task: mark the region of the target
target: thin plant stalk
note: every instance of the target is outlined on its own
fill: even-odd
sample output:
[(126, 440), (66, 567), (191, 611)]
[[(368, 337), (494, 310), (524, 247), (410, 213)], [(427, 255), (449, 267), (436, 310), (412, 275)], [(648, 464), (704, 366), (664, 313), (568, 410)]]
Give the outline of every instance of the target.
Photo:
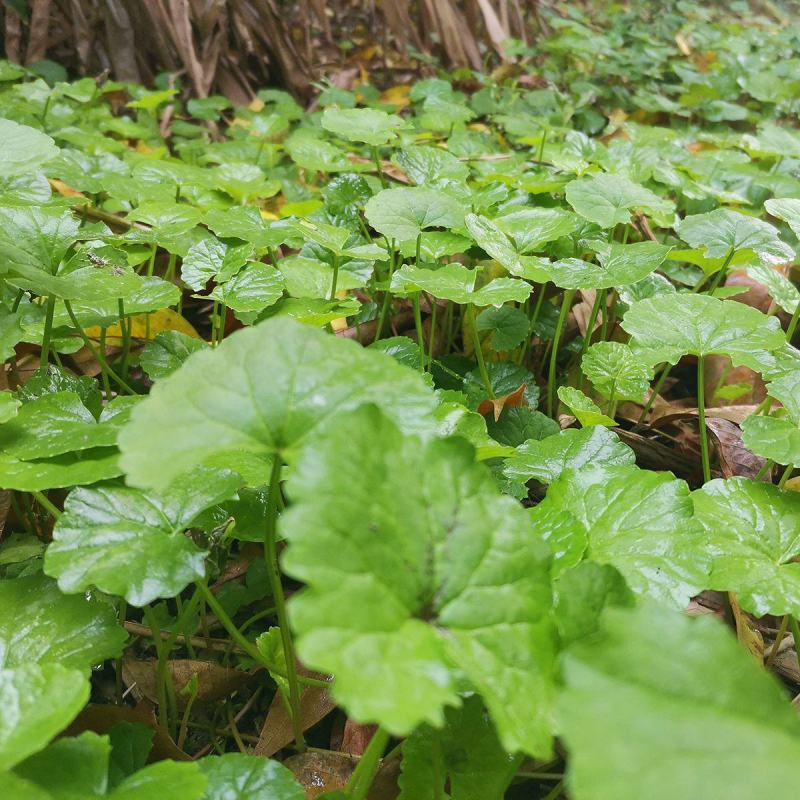
[(157, 619), (149, 606), (144, 606), (143, 611), (143, 616), (146, 623), (155, 634), (153, 641), (157, 656), (157, 695), (159, 707), (159, 723), (164, 730), (172, 731), (172, 712), (176, 707), (174, 689), (168, 660), (169, 652), (164, 646), (164, 642), (161, 636), (161, 629)]
[(131, 322), (126, 316), (125, 311), (124, 300), (120, 298), (118, 302), (119, 323), (122, 341), (122, 351), (120, 359), (120, 374), (123, 379), (127, 378), (128, 363), (131, 341)]
[[(286, 679), (288, 676), (276, 671), (272, 662), (265, 658), (258, 648), (243, 635), (217, 599), (208, 587), (203, 581), (197, 581), (195, 584), (207, 606), (213, 613), (237, 645), (255, 661), (269, 671)], [(323, 688), (331, 686), (328, 682), (319, 679), (297, 676), (297, 680), (300, 684)], [(204, 630), (203, 637), (207, 640), (212, 638)]]
[[(101, 374), (104, 392), (106, 399), (111, 399), (111, 390), (110, 383), (107, 372), (101, 370)], [(99, 349), (105, 356), (106, 350), (107, 327), (102, 326), (100, 330)]]
[(47, 298), (46, 313), (40, 359), (40, 370), (46, 369), (49, 359), (50, 346), (52, 334), (56, 297), (51, 295)]
[(338, 254), (334, 254), (333, 259), (333, 274), (329, 299), (331, 301), (335, 300), (337, 288), (340, 261), (340, 257)]
[(643, 424), (646, 418), (673, 366), (667, 362), (663, 368), (654, 386), (652, 387), (650, 396), (637, 422), (639, 425)]
[(378, 176), (381, 182), (382, 187), (386, 189), (387, 183), (386, 178), (383, 171), (382, 167), (382, 163), (378, 146), (373, 146), (373, 156), (377, 171)]
[(789, 614), (783, 616), (774, 640), (770, 653), (765, 662), (765, 667), (769, 669), (777, 654), (778, 648), (784, 637), (789, 624), (790, 616)]
[(295, 741), (299, 751), (304, 752), (305, 744), (300, 716), (300, 693), (297, 673), (295, 649), (289, 625), (285, 599), (277, 557), (276, 545), (277, 527), (277, 497), (280, 492), (281, 459), (275, 453), (273, 460), (267, 499), (266, 524), (264, 543), (264, 553), (268, 577), (276, 611), (286, 664), (289, 693), (289, 704)]
[(419, 372), (425, 372), (425, 347), (424, 338), (421, 315), (420, 300), (420, 293), (416, 292), (412, 299), (415, 327), (419, 350)]
[(481, 343), (477, 328), (475, 311), (475, 307), (472, 303), (467, 306), (468, 319), (467, 323), (470, 329), (477, 362), (480, 374), (486, 391), (489, 398), (493, 400), (495, 396), (488, 373), (483, 355)]
[(708, 433), (706, 426), (705, 413), (704, 359), (703, 355), (698, 356), (697, 373), (697, 395), (698, 417), (700, 432), (700, 441), (704, 483), (711, 480)]
[(39, 505), (43, 507), (56, 521), (60, 518), (62, 513), (47, 497), (42, 491), (34, 490), (31, 493)]
[[(590, 344), (599, 312), (602, 300), (606, 296), (603, 290), (597, 289), (595, 299), (593, 303), (587, 325), (586, 334), (584, 338), (581, 350), (581, 355), (585, 354)], [(605, 338), (602, 333), (600, 338)]]
[(428, 369), (432, 370), (436, 333), (437, 303), (434, 297), (432, 298), (431, 309), (428, 354)]
[(783, 489), (786, 483), (794, 470), (794, 465), (789, 464), (784, 471), (779, 481), (778, 486), (779, 488)]
[(754, 479), (755, 482), (761, 482), (767, 473), (774, 463), (771, 459), (767, 459), (757, 474)]
[(790, 343), (792, 340), (800, 319), (800, 301), (794, 311), (789, 323), (786, 334), (786, 341)]
[[(798, 653), (800, 648), (800, 626), (794, 616), (790, 615), (789, 622), (793, 637), (794, 641), (794, 645), (796, 653)], [(800, 658), (800, 655), (797, 656)]]
[(384, 753), (390, 737), (387, 731), (380, 727), (375, 732), (346, 785), (346, 792), (349, 800), (365, 800), (377, 772), (381, 757)]
[(547, 403), (548, 411), (548, 416), (553, 417), (555, 405), (556, 391), (556, 372), (559, 343), (565, 326), (567, 316), (570, 309), (575, 294), (575, 290), (566, 290), (563, 295), (561, 307), (552, 344), (548, 374), (548, 399)]
[(132, 395), (137, 393), (110, 368), (104, 357), (94, 346), (75, 315), (71, 305), (69, 301), (65, 300), (64, 303), (73, 325), (76, 329), (83, 340), (86, 347), (98, 363), (101, 369), (107, 371), (108, 374), (123, 390)]

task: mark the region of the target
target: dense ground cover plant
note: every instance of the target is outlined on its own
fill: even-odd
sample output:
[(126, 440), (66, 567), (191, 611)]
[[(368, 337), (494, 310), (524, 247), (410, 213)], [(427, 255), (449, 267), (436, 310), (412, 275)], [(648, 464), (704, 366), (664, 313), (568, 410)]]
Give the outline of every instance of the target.
[(800, 636), (800, 496), (793, 470), (800, 462), (800, 297), (793, 272), (800, 230), (800, 135), (791, 126), (800, 102), (800, 41), (758, 17), (736, 22), (687, 5), (659, 20), (618, 8), (604, 27), (576, 13), (559, 19), (525, 74), (424, 79), (400, 92), (325, 90), (313, 112), (273, 89), (244, 109), (216, 97), (182, 103), (173, 92), (87, 80), (50, 84), (9, 63), (0, 64), (0, 349), (7, 388), (0, 393), (0, 468), (4, 525), (0, 546), (0, 785), (11, 798), (219, 799), (382, 798), (757, 798), (799, 790), (800, 723), (788, 695), (800, 682), (788, 629)]

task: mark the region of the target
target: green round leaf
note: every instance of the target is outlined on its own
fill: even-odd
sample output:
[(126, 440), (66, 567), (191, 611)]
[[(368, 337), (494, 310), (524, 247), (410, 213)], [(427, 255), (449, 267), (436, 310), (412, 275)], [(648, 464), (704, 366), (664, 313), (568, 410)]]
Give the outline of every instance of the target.
[[(414, 437), (406, 437), (373, 407), (337, 417), (316, 440), (305, 446), (288, 482), (292, 505), (281, 520), (281, 531), (290, 543), (282, 563), (287, 572), (307, 585), (289, 604), (301, 658), (312, 667), (334, 674), (333, 695), (357, 719), (378, 722), (397, 735), (408, 734), (422, 722), (441, 725), (444, 706), (458, 704), (455, 667), (459, 668), (482, 695), (508, 752), (548, 753), (550, 746), (548, 715), (554, 649), (548, 559), (518, 503), (500, 495), (489, 472), (474, 463), (473, 449), (462, 439), (435, 440), (426, 446)], [(522, 692), (529, 700), (523, 712), (512, 700)]]
[(544, 532), (555, 552), (563, 552), (561, 568), (573, 565), (583, 558), (617, 567), (635, 593), (684, 608), (691, 597), (707, 586), (710, 560), (708, 538), (693, 516), (693, 507), (688, 485), (666, 473), (655, 473), (628, 465), (597, 467), (589, 465), (581, 469), (565, 471), (549, 488), (546, 499), (530, 512), (538, 529)]
[(728, 209), (717, 209), (707, 213), (686, 217), (675, 227), (681, 238), (693, 247), (705, 247), (705, 255), (709, 258), (726, 258), (730, 252), (750, 249), (766, 264), (778, 264), (793, 260), (795, 255), (793, 249), (781, 241), (777, 230), (768, 223)]
[(18, 175), (23, 175), (37, 169), (43, 164), (49, 161), (59, 154), (59, 150), (52, 138), (41, 131), (26, 125), (22, 125), (7, 119), (0, 118), (0, 140), (4, 143), (0, 153), (0, 177), (5, 178)]
[(161, 495), (114, 484), (73, 490), (67, 498), (64, 514), (59, 518), (53, 533), (53, 541), (45, 553), (45, 572), (58, 580), (60, 589), (67, 593), (82, 592), (93, 585), (105, 592), (121, 596), (134, 605), (141, 606), (159, 597), (173, 597), (193, 581), (205, 575), (204, 554), (184, 533), (198, 515), (206, 509), (231, 497), (243, 482), (235, 472), (200, 469), (172, 484), (168, 493)]
[(208, 756), (196, 762), (208, 781), (203, 800), (304, 800), (305, 792), (291, 771), (276, 761), (238, 753), (228, 753), (221, 756)]
[(675, 208), (670, 201), (660, 197), (648, 189), (619, 174), (603, 174), (574, 180), (566, 185), (566, 199), (578, 214), (604, 228), (611, 228), (618, 224), (628, 224), (632, 209), (641, 210), (648, 214), (670, 214)]
[(631, 346), (635, 355), (645, 363), (653, 365), (662, 362), (676, 363), (684, 354), (703, 356), (714, 354), (730, 356), (735, 366), (744, 365), (758, 371), (769, 363), (768, 354), (784, 345), (785, 336), (777, 319), (765, 315), (756, 309), (734, 301), (725, 301), (706, 295), (678, 293), (649, 298), (633, 304), (623, 317), (622, 326), (632, 337)]
[(597, 391), (605, 397), (626, 400), (641, 401), (649, 387), (653, 372), (648, 366), (639, 361), (627, 345), (617, 342), (597, 342), (588, 349), (581, 360), (581, 369)]
[(407, 126), (404, 120), (398, 116), (388, 114), (379, 110), (363, 108), (344, 109), (329, 107), (323, 112), (321, 123), (324, 129), (346, 140), (366, 143), (373, 146), (381, 146), (396, 138), (396, 131)]
[(632, 450), (620, 441), (616, 434), (601, 425), (582, 428), (570, 428), (540, 440), (530, 440), (517, 447), (515, 454), (505, 460), (504, 472), (512, 480), (524, 482), (534, 479), (546, 484), (553, 483), (566, 469), (578, 469), (588, 464), (597, 466), (635, 464), (635, 456)]
[(779, 489), (771, 484), (757, 483), (741, 477), (734, 477), (727, 480), (713, 480), (693, 493), (695, 516), (707, 532), (711, 544), (713, 563), (709, 588), (735, 592), (742, 608), (760, 617), (766, 614), (800, 616), (800, 564), (796, 560), (800, 552), (798, 533), (800, 529), (800, 495)]
[(464, 211), (459, 201), (444, 192), (422, 187), (403, 187), (383, 190), (374, 196), (366, 203), (365, 214), (369, 223), (373, 228), (387, 237), (399, 241), (416, 240), (419, 234), (428, 229), (435, 228), (449, 229), (463, 227)]
[[(570, 648), (562, 661), (566, 686), (558, 708), (559, 727), (570, 754), (568, 781), (571, 795), (578, 800), (672, 800), (681, 797), (736, 798), (740, 800), (800, 792), (800, 780), (794, 767), (800, 757), (800, 725), (779, 683), (761, 668), (718, 620), (705, 616), (694, 618), (652, 607), (607, 610), (603, 635)], [(757, 757), (759, 769), (747, 768)]]
[(243, 453), (266, 456), (280, 450), (285, 455), (324, 426), (334, 414), (373, 401), (409, 431), (431, 431), (432, 423), (428, 416), (437, 401), (419, 376), (388, 357), (288, 319), (271, 319), (259, 325), (236, 332), (215, 349), (195, 352), (175, 373), (156, 383), (149, 397), (140, 403), (119, 438), (124, 469), (132, 486), (166, 488), (177, 476), (215, 457), (217, 465), (224, 466), (225, 458)]
[(87, 668), (120, 654), (128, 634), (118, 625), (114, 608), (106, 602), (81, 596), (63, 596), (54, 582), (42, 575), (32, 575), (11, 580), (0, 580), (0, 605), (5, 610), (0, 620), (0, 665), (8, 667), (24, 666), (26, 662), (51, 661), (72, 668)]
[(12, 669), (0, 669), (0, 774), (42, 748), (58, 733), (70, 723), (89, 699), (90, 687), (85, 671), (66, 667), (53, 663), (42, 664), (29, 663)]

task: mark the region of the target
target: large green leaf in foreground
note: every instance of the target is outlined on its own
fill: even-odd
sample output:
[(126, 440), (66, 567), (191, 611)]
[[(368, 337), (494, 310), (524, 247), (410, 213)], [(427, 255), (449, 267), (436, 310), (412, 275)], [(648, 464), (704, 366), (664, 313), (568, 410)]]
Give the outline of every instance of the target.
[(172, 375), (156, 383), (149, 397), (137, 406), (119, 438), (123, 466), (132, 486), (163, 488), (184, 471), (212, 460), (221, 467), (240, 454), (264, 456), (287, 451), (324, 428), (336, 414), (368, 402), (376, 403), (406, 431), (429, 431), (433, 425), (430, 414), (437, 402), (417, 373), (396, 363), (392, 358), (288, 319), (275, 319), (235, 333), (214, 350), (197, 351)]
[(715, 618), (689, 618), (680, 613), (645, 607), (634, 610), (608, 609), (603, 637), (572, 646), (563, 659), (566, 687), (559, 704), (560, 731), (570, 752), (569, 785), (573, 800), (671, 800), (701, 797), (716, 800), (749, 800), (772, 797), (794, 797), (800, 794), (800, 722), (775, 679), (763, 671)]
[(0, 581), (0, 606), (3, 610), (0, 620), (0, 666), (22, 666), (28, 662), (54, 661), (66, 667), (87, 668), (119, 655), (128, 635), (117, 623), (115, 610), (108, 602), (79, 596), (63, 597), (53, 580), (39, 574)]
[(9, 768), (46, 745), (48, 741), (70, 723), (89, 699), (89, 683), (84, 671), (52, 663), (40, 665), (29, 663), (21, 667), (0, 670), (0, 769), (0, 773)]
[(280, 527), (290, 544), (283, 561), (287, 572), (308, 586), (290, 602), (290, 616), (299, 635), (298, 650), (306, 664), (335, 675), (333, 694), (356, 720), (379, 722), (396, 735), (406, 735), (422, 722), (442, 725), (444, 706), (458, 704), (457, 667), (465, 674), (483, 696), (506, 750), (542, 754), (550, 750), (549, 700), (551, 695), (554, 646), (548, 554), (519, 504), (499, 493), (487, 469), (474, 463), (474, 450), (461, 439), (436, 440), (426, 445), (415, 437), (406, 437), (375, 408), (364, 408), (333, 421), (322, 435), (303, 450), (287, 485), (293, 502)]

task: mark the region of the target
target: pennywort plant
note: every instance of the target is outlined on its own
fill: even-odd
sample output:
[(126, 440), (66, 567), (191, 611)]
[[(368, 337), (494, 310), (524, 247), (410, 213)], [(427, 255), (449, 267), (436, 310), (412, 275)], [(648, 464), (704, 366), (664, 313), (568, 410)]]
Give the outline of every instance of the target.
[(0, 414), (0, 783), (13, 799), (299, 800), (314, 788), (328, 798), (427, 800), (519, 797), (619, 800), (704, 795), (751, 798), (799, 791), (800, 726), (788, 700), (797, 687), (789, 632), (800, 634), (797, 467), (800, 461), (797, 253), (800, 138), (789, 124), (797, 104), (787, 76), (799, 55), (789, 32), (771, 28), (767, 54), (761, 17), (732, 30), (710, 10), (678, 3), (654, 19), (647, 8), (611, 8), (600, 26), (577, 10), (556, 19), (534, 62), (515, 44), (520, 73), (423, 78), (401, 92), (326, 90), (313, 111), (271, 88), (243, 109), (222, 98), (183, 101), (179, 91), (89, 80), (50, 84), (27, 69), (0, 62), (0, 352), (6, 366)]

